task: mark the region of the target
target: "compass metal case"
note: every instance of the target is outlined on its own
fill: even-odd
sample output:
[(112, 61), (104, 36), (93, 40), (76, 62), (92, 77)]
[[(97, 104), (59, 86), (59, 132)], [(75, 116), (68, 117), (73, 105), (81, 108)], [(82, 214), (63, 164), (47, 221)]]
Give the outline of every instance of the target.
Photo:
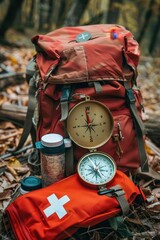
[(97, 101), (88, 99), (90, 100), (83, 101), (75, 105), (70, 111), (67, 120), (67, 130), (70, 137), (75, 143), (81, 147), (88, 149), (93, 149), (97, 148), (101, 146), (107, 142), (111, 136), (113, 131), (113, 130), (114, 123), (112, 115), (109, 109), (103, 104)]
[(88, 186), (92, 188), (98, 188), (103, 187), (113, 179), (116, 173), (116, 165), (113, 159), (108, 155), (104, 153), (100, 152), (93, 152), (95, 153), (90, 153), (83, 156), (80, 160), (77, 167), (78, 174), (81, 180)]

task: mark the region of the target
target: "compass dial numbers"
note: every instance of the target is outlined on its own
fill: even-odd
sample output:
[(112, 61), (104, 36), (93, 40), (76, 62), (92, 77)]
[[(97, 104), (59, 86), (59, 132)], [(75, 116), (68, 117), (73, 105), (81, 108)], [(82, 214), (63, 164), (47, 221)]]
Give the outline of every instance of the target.
[(73, 141), (80, 146), (86, 148), (92, 148), (101, 146), (108, 141), (111, 136), (113, 129), (113, 118), (108, 108), (104, 105), (97, 101), (93, 101), (89, 100), (91, 101), (84, 101), (78, 104), (74, 107), (71, 110), (68, 117), (67, 122), (67, 129), (70, 136)]
[(116, 166), (114, 162), (111, 157), (105, 154), (96, 152), (98, 153), (91, 153), (84, 156), (80, 161), (78, 165), (78, 171), (79, 175), (83, 181), (89, 184), (96, 185), (94, 186), (106, 184), (107, 182), (111, 181), (115, 174), (116, 170)]

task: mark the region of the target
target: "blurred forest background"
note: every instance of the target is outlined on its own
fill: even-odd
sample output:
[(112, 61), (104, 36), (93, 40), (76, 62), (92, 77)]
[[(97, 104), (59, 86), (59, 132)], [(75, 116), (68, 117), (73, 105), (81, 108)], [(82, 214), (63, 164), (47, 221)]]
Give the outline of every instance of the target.
[(21, 45), (23, 44), (27, 46), (31, 45), (30, 38), (37, 33), (46, 33), (58, 28), (65, 26), (70, 26), (94, 24), (105, 23), (116, 23), (124, 26), (133, 33), (135, 39), (139, 42), (141, 49), (141, 55), (150, 55), (156, 57), (160, 56), (160, 50), (159, 46), (160, 38), (160, 0), (57, 0), (0, 0), (0, 43), (15, 43)]

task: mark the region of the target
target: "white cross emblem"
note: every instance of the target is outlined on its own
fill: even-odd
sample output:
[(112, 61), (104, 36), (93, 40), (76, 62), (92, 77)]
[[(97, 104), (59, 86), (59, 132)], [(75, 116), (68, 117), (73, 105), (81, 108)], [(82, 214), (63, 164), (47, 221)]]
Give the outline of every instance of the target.
[(82, 32), (84, 33), (80, 33), (76, 38), (77, 43), (78, 42), (82, 42), (87, 41), (90, 39), (91, 39), (92, 36), (91, 35), (89, 32)]
[(86, 38), (87, 36), (88, 38), (88, 34), (84, 34), (82, 33), (79, 37), (79, 39), (81, 39), (85, 40)]
[(53, 214), (56, 213), (59, 218), (60, 219), (64, 217), (67, 213), (67, 212), (63, 206), (65, 204), (69, 201), (70, 201), (69, 197), (66, 195), (65, 195), (59, 199), (57, 197), (55, 194), (53, 194), (48, 197), (47, 198), (49, 202), (51, 205), (45, 209), (43, 210), (46, 216), (47, 217), (48, 217)]

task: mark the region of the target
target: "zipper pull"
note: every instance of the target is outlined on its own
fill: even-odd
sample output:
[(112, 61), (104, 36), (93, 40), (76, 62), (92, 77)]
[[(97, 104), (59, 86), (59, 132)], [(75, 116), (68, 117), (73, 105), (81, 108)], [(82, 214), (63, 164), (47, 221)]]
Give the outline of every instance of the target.
[(122, 134), (121, 127), (120, 123), (119, 122), (117, 123), (118, 129), (119, 140), (122, 141), (124, 140), (124, 138)]
[(35, 96), (36, 98), (41, 90), (45, 90), (46, 87), (48, 83), (45, 83), (41, 81), (39, 84), (38, 88), (35, 94)]
[(119, 134), (115, 134), (111, 137), (113, 137), (113, 140), (116, 144), (116, 153), (119, 157), (120, 159), (122, 157), (123, 151), (120, 145), (119, 138)]

